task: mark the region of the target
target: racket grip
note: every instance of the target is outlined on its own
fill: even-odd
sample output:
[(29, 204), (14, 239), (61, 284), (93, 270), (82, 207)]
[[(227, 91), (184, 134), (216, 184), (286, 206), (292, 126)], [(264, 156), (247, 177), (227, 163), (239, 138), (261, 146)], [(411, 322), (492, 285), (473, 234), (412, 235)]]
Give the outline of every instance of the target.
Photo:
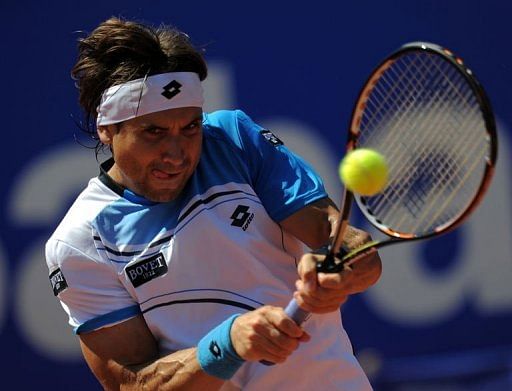
[(307, 319), (310, 314), (310, 313), (300, 308), (297, 303), (295, 299), (292, 299), (284, 310), (287, 315), (291, 318), (300, 326)]
[[(307, 319), (310, 314), (309, 312), (305, 311), (299, 307), (295, 299), (292, 299), (284, 310), (286, 314), (296, 322), (299, 326)], [(275, 363), (264, 360), (260, 360), (261, 363), (267, 366), (271, 366), (275, 364)]]

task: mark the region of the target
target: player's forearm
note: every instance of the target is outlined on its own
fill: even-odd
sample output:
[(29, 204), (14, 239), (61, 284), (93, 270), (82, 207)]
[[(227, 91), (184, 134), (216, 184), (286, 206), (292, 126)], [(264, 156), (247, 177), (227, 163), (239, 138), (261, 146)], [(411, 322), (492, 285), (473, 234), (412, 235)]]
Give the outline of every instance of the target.
[(116, 373), (117, 375), (100, 381), (106, 390), (124, 390), (128, 391), (135, 390), (202, 390), (212, 391), (217, 390), (223, 385), (224, 381), (218, 378), (206, 374), (201, 368), (196, 357), (196, 348), (191, 348), (172, 353), (156, 360), (148, 364), (135, 366), (123, 365), (116, 363), (111, 364), (116, 367), (111, 373)]

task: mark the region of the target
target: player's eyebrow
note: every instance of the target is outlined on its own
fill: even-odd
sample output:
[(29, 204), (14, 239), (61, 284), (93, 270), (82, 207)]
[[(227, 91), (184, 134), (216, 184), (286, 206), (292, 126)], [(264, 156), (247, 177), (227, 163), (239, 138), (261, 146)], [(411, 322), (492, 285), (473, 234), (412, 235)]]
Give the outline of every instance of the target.
[[(160, 126), (152, 122), (143, 122), (139, 124), (138, 123), (137, 128), (143, 130), (152, 128), (153, 129), (157, 129), (166, 130), (169, 128), (161, 126)], [(202, 112), (183, 126), (184, 127), (186, 127), (196, 122), (202, 121), (203, 116)]]
[(140, 129), (159, 129), (166, 130), (167, 128), (168, 127), (164, 127), (156, 125), (152, 123), (148, 122), (149, 123), (143, 123), (137, 126)]

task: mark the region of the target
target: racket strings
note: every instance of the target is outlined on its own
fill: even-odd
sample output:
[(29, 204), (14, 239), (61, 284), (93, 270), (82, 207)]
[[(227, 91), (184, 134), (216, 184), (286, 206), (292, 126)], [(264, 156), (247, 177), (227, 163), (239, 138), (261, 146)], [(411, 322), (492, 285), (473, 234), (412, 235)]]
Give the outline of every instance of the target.
[[(389, 84), (388, 78), (384, 75), (381, 80), (384, 85), (381, 89), (381, 84), (377, 84), (372, 92), (374, 94), (379, 94), (378, 99), (371, 116), (363, 115), (364, 127), (375, 127), (376, 124), (385, 123), (397, 112), (403, 112), (403, 106), (409, 104), (411, 98), (398, 96), (399, 89), (402, 80), (398, 79), (395, 83)], [(400, 88), (405, 91), (413, 91), (412, 86), (405, 86)], [(366, 105), (371, 105), (375, 99), (369, 99)], [(406, 76), (402, 73), (401, 78)]]
[(453, 219), (463, 212), (478, 190), (484, 170), (484, 159), (489, 147), (484, 136), (485, 126), (478, 102), (463, 76), (450, 64), (438, 56), (421, 54), (405, 55), (395, 61), (380, 77), (368, 96), (364, 110), (361, 116), (359, 146), (378, 148), (388, 158), (390, 165), (390, 185), (378, 196), (367, 199), (368, 208), (374, 216), (397, 231), (421, 233), (429, 232)]
[[(398, 206), (403, 205), (408, 209), (409, 213), (413, 215), (417, 222), (421, 222), (428, 217), (428, 213), (434, 208), (438, 211), (442, 211), (445, 209), (439, 209), (438, 204), (439, 198), (446, 194), (450, 194), (450, 187), (455, 183), (463, 183), (467, 178), (452, 178), (452, 176), (457, 176), (460, 167), (464, 167), (466, 162), (450, 158), (450, 155), (445, 152), (437, 152), (433, 154), (428, 150), (420, 152), (416, 160), (422, 163), (415, 166), (407, 176), (402, 175), (400, 179), (402, 186), (396, 189), (398, 194), (402, 193), (402, 200), (398, 200)], [(448, 215), (443, 215), (443, 222), (448, 221), (459, 209), (450, 210)], [(410, 216), (402, 214), (396, 214), (402, 218), (394, 224), (396, 225), (403, 225), (404, 220)], [(417, 223), (415, 227), (408, 227), (407, 231), (417, 232), (420, 228)], [(473, 151), (465, 149), (469, 154), (473, 155)], [(387, 213), (395, 213), (395, 210), (388, 210)], [(386, 220), (391, 217), (386, 216), (381, 217)], [(430, 224), (423, 228), (429, 230)], [(460, 193), (459, 200), (463, 197)], [(472, 199), (469, 196), (468, 202)], [(461, 149), (465, 146), (461, 144)], [(439, 212), (436, 217), (440, 217)], [(421, 215), (417, 214), (422, 211)]]
[[(448, 208), (455, 197), (459, 197), (457, 203), (464, 207), (472, 200), (474, 193), (470, 192), (466, 193), (465, 197), (459, 193), (466, 184), (466, 181), (472, 173), (475, 168), (480, 164), (481, 166), (481, 159), (485, 156), (485, 152), (473, 160), (473, 161), (466, 171), (465, 176), (458, 181), (453, 188), (446, 192), (447, 196), (444, 200), (441, 199), (435, 200), (441, 202), (441, 206), (437, 204), (437, 213), (434, 213), (430, 220), (425, 222), (426, 227), (437, 227), (443, 224), (440, 223), (446, 223), (456, 215), (460, 210), (457, 204), (451, 214), (446, 212)], [(419, 223), (413, 230), (415, 232), (419, 231), (420, 225)], [(425, 217), (429, 211), (427, 209), (423, 214)], [(431, 208), (433, 208), (435, 204), (431, 203)], [(439, 192), (437, 198), (443, 193)], [(469, 160), (469, 156), (465, 161)]]
[[(457, 162), (457, 159), (453, 160), (447, 158), (445, 153), (437, 154), (432, 154), (428, 151), (424, 151), (418, 158), (424, 162), (410, 173), (402, 182), (406, 186), (410, 183), (414, 183), (414, 187), (403, 193), (406, 200), (405, 207), (418, 219), (417, 212), (422, 211), (424, 216), (428, 217), (428, 214), (433, 207), (437, 205), (438, 198), (452, 190), (449, 188), (454, 181), (453, 179), (447, 180), (446, 175), (456, 173), (457, 166), (462, 166), (465, 162)], [(424, 205), (427, 199), (429, 192), (433, 194), (430, 200), (431, 207)], [(454, 211), (450, 211), (445, 220), (453, 215)], [(405, 217), (402, 212), (402, 220), (397, 223), (401, 224)], [(408, 231), (418, 229), (418, 224), (416, 227), (408, 229)], [(438, 211), (444, 209), (435, 208)], [(465, 180), (463, 177), (459, 182)], [(438, 212), (434, 219), (438, 217)], [(473, 151), (466, 151), (471, 153)]]
[[(390, 67), (388, 71), (381, 76), (381, 78), (372, 91), (372, 94), (368, 100), (367, 105), (372, 105), (375, 100), (378, 102), (373, 110), (365, 110), (362, 117), (365, 128), (376, 129), (378, 124), (385, 124), (398, 112), (405, 113), (404, 107), (412, 102), (409, 97), (403, 97), (398, 94), (401, 92), (408, 92), (412, 94), (416, 88), (413, 88), (412, 84), (416, 79), (412, 77), (406, 77), (408, 72), (401, 72), (397, 75), (394, 67)], [(408, 84), (403, 85), (404, 79), (408, 81)], [(410, 65), (414, 67), (414, 59)], [(397, 125), (399, 125), (400, 119), (397, 119)], [(363, 132), (362, 134), (363, 138), (367, 134)], [(392, 79), (393, 74), (397, 80)], [(428, 74), (424, 74), (425, 79)]]
[[(444, 175), (441, 175), (439, 190), (437, 196), (432, 199), (431, 205), (436, 207), (438, 211), (434, 217), (439, 217), (444, 210), (451, 211), (447, 206), (452, 206), (451, 213), (457, 213), (461, 207), (465, 207), (471, 200), (478, 188), (483, 169), (478, 176), (472, 175), (477, 167), (484, 168), (486, 150), (485, 145), (477, 143), (483, 139), (476, 137), (472, 139), (468, 137), (460, 146), (451, 149), (455, 153), (463, 151), (464, 154), (456, 157), (447, 162)], [(453, 200), (456, 193), (458, 202), (451, 204), (445, 202), (448, 200)], [(444, 200), (440, 197), (444, 194), (450, 195)], [(442, 220), (446, 221), (453, 216), (449, 215)], [(426, 209), (424, 214), (430, 211)]]
[[(446, 207), (439, 207), (438, 201), (444, 196), (448, 196), (463, 185), (465, 180), (471, 171), (466, 171), (466, 178), (456, 181), (431, 167), (441, 164), (441, 169), (446, 172), (453, 169), (449, 167), (443, 167), (446, 163), (446, 158), (437, 158), (430, 163), (426, 162), (417, 169), (413, 169), (414, 176), (405, 179), (399, 178), (405, 185), (397, 188), (391, 196), (384, 195), (386, 201), (380, 205), (384, 207), (379, 211), (374, 209), (373, 213), (397, 229), (408, 232), (422, 232), (430, 230), (437, 225), (447, 222), (461, 210), (457, 207), (442, 215), (440, 213), (446, 211)], [(438, 212), (428, 223), (423, 224), (429, 213), (433, 210)], [(467, 203), (471, 200), (473, 193), (468, 192)], [(464, 199), (463, 194), (458, 194), (459, 201)], [(407, 209), (407, 213), (400, 212), (402, 207)], [(413, 187), (407, 185), (411, 183), (415, 183)], [(430, 157), (425, 156), (425, 161)], [(441, 216), (441, 221), (436, 220)], [(411, 215), (415, 219), (411, 221)], [(477, 158), (475, 164), (479, 163)]]
[[(445, 176), (449, 173), (456, 175), (456, 171), (454, 171), (454, 167), (450, 165), (450, 160), (447, 159), (448, 154), (438, 155), (442, 157), (437, 159), (442, 161), (441, 162), (428, 160), (432, 160), (432, 156), (439, 156), (437, 155), (433, 155), (426, 150), (420, 151), (419, 152), (418, 160), (426, 162), (423, 165), (428, 174), (428, 167), (438, 166), (437, 173), (437, 177), (440, 182), (444, 180)], [(397, 157), (395, 164), (391, 166), (391, 171), (397, 171), (407, 173), (406, 166), (409, 164), (408, 159), (404, 159), (401, 157)], [(438, 126), (437, 121), (432, 120), (429, 127), (425, 128), (420, 134), (428, 135), (436, 133), (429, 132), (432, 127)], [(418, 151), (417, 145), (423, 144), (427, 142), (426, 136), (418, 142), (415, 142), (415, 148), (402, 148), (406, 151), (411, 150)], [(418, 172), (415, 170), (410, 170), (409, 176), (405, 176), (405, 173), (402, 178), (406, 183), (410, 183), (411, 177)], [(447, 140), (440, 140), (439, 137), (436, 139), (430, 139), (429, 144), (432, 145), (433, 143), (440, 144), (447, 144)], [(461, 144), (459, 149), (468, 152), (464, 147), (466, 146)], [(448, 184), (453, 183), (450, 181), (443, 181)], [(421, 195), (425, 196), (427, 194), (423, 191)], [(421, 187), (417, 190), (424, 190), (424, 187)], [(452, 163), (457, 159), (451, 159)], [(452, 153), (457, 152), (452, 149)], [(462, 126), (467, 125), (463, 123)], [(430, 171), (433, 171), (431, 167)]]
[[(395, 105), (385, 109), (389, 117), (394, 118), (393, 127), (394, 127), (393, 132), (388, 132), (389, 121), (384, 122), (380, 121), (382, 127), (387, 135), (392, 134), (400, 131), (407, 132), (415, 130), (411, 123), (416, 116), (420, 116), (424, 111), (420, 105), (414, 105), (417, 99), (412, 99), (409, 97), (394, 97), (389, 101)], [(421, 70), (422, 79), (418, 79), (413, 75), (409, 76), (410, 81), (420, 85), (422, 84), (429, 74), (428, 72)], [(380, 139), (380, 138), (376, 131), (376, 122), (371, 120), (365, 125), (372, 129), (372, 135)], [(419, 96), (419, 89), (410, 85), (404, 85), (402, 88), (404, 91), (414, 93)], [(392, 85), (392, 80), (389, 81), (388, 75), (384, 75), (381, 80), (388, 85)], [(377, 85), (375, 89), (376, 94), (379, 94), (379, 92), (381, 85)], [(420, 144), (422, 140), (418, 138), (413, 140)], [(415, 63), (406, 64), (411, 67), (415, 67)], [(391, 145), (390, 149), (394, 149), (395, 146), (388, 143), (385, 144)], [(390, 69), (390, 73), (395, 73), (394, 68)], [(376, 119), (372, 112), (370, 118)], [(363, 132), (362, 134), (363, 138), (367, 133)], [(397, 116), (396, 112), (403, 114)], [(403, 123), (405, 119), (409, 123)], [(380, 93), (380, 97), (382, 100), (382, 93)], [(398, 137), (395, 141), (400, 140)]]
[[(402, 129), (404, 132), (415, 131), (415, 139), (405, 134), (405, 140), (409, 139), (413, 143), (416, 150), (418, 145), (422, 145), (427, 137), (431, 134), (429, 128), (435, 128), (442, 119), (441, 115), (437, 116), (441, 118), (437, 122), (431, 115), (428, 128), (424, 128), (422, 132), (417, 132), (414, 126), (414, 122), (425, 123), (425, 122), (421, 117), (425, 112), (419, 105), (411, 109), (409, 104), (406, 111), (403, 108), (404, 104), (403, 104), (394, 111), (402, 112), (402, 115), (392, 124), (393, 130), (386, 133), (393, 135)], [(387, 145), (389, 150), (393, 151), (397, 149), (397, 143), (403, 143), (404, 138), (399, 134), (398, 134), (391, 143), (389, 139), (384, 143), (380, 140), (381, 145)], [(393, 162), (396, 167), (391, 166), (391, 171), (398, 170), (397, 165), (401, 164), (403, 156), (395, 153)], [(363, 144), (372, 144), (368, 140), (364, 140), (365, 133), (363, 131), (361, 139)], [(403, 155), (407, 154), (411, 146), (409, 144), (408, 148), (401, 148), (402, 154)], [(402, 100), (402, 102), (408, 103), (412, 100)], [(384, 125), (392, 126), (388, 123)], [(405, 120), (408, 123), (404, 123)]]
[[(481, 163), (480, 157), (475, 158), (474, 154), (476, 147), (471, 150), (465, 150), (469, 153), (463, 161), (449, 160), (443, 159), (439, 162), (440, 159), (432, 160), (430, 167), (440, 163), (445, 173), (437, 171), (434, 177), (435, 183), (433, 184), (431, 193), (426, 193), (422, 200), (428, 199), (428, 202), (419, 209), (419, 214), (417, 217), (417, 224), (411, 227), (408, 231), (415, 232), (422, 232), (431, 230), (449, 221), (462, 211), (471, 200), (475, 191), (463, 191), (463, 186), (467, 185), (467, 180), (479, 163)], [(449, 174), (454, 171), (454, 175), (464, 174), (463, 176), (455, 179)], [(451, 204), (456, 194), (457, 198), (457, 203)], [(467, 164), (472, 158), (472, 163), (468, 168)], [(452, 161), (455, 166), (449, 166)], [(401, 221), (405, 221), (404, 216)], [(402, 224), (399, 220), (398, 225)], [(463, 172), (460, 171), (462, 166)]]
[[(402, 88), (406, 93), (415, 94), (412, 99), (408, 97), (395, 97), (388, 103), (394, 103), (394, 107), (387, 107), (386, 111), (389, 117), (397, 118), (394, 123), (395, 127), (394, 132), (398, 131), (401, 129), (405, 132), (414, 130), (410, 123), (413, 114), (421, 115), (424, 111), (422, 105), (415, 105), (416, 101), (415, 96), (419, 96), (420, 89), (411, 85), (404, 85)], [(419, 71), (423, 78), (419, 79), (414, 75), (410, 76), (411, 83), (415, 82), (419, 85), (423, 84), (425, 79), (429, 77), (427, 70), (420, 69)], [(383, 83), (389, 85), (393, 82), (388, 80), (388, 74), (384, 74), (382, 78)], [(371, 120), (367, 124), (368, 127), (372, 128), (376, 128), (376, 123)], [(379, 83), (374, 90), (378, 94), (381, 86)], [(407, 126), (402, 123), (402, 119), (409, 119)], [(388, 71), (391, 73), (396, 73), (396, 68), (392, 68)], [(372, 112), (371, 119), (375, 120), (377, 118)], [(416, 64), (413, 63), (409, 65), (412, 67)], [(397, 112), (402, 114), (397, 117)], [(364, 138), (365, 134), (363, 131), (362, 135)], [(384, 128), (386, 128), (386, 123), (384, 123)], [(380, 93), (381, 97), (382, 100), (382, 93)]]

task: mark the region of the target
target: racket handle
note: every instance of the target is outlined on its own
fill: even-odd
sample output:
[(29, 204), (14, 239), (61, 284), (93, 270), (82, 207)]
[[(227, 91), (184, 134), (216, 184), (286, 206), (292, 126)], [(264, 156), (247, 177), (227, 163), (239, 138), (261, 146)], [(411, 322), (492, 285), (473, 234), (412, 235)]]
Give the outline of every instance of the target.
[(295, 299), (292, 299), (284, 310), (287, 315), (291, 318), (300, 326), (307, 319), (310, 314), (310, 313), (300, 308), (297, 303)]
[[(310, 314), (309, 312), (305, 311), (299, 307), (295, 299), (292, 299), (284, 310), (286, 314), (296, 322), (299, 326), (307, 319)], [(264, 365), (271, 366), (275, 365), (275, 363), (264, 360), (259, 361)]]

